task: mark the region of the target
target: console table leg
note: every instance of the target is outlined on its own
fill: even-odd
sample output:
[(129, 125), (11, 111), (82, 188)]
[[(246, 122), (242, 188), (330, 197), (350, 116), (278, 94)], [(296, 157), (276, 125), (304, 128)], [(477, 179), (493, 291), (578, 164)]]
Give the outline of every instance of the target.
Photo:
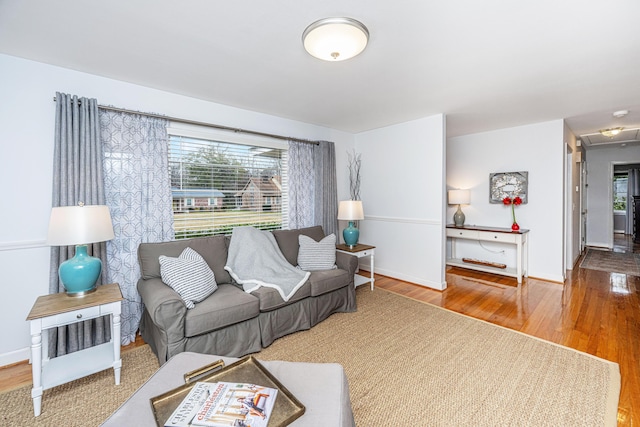
[(41, 413), (41, 406), (43, 390), (42, 385), (42, 345), (41, 331), (32, 334), (31, 342), (32, 340), (31, 348), (32, 368), (33, 386), (31, 394), (34, 408), (34, 416), (38, 417)]
[(523, 257), (522, 244), (520, 241), (517, 245), (517, 282), (519, 286), (522, 282), (523, 272)]

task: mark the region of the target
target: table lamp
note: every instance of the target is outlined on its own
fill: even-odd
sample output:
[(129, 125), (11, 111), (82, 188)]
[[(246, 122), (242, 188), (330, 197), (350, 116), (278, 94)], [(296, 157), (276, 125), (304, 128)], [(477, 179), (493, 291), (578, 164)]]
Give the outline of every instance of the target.
[(52, 207), (47, 240), (47, 244), (51, 246), (65, 246), (76, 245), (74, 257), (63, 262), (58, 269), (60, 279), (68, 296), (82, 296), (95, 291), (95, 285), (102, 268), (102, 261), (98, 258), (88, 255), (87, 250), (87, 244), (110, 240), (114, 238), (114, 233), (109, 208), (103, 205), (96, 205), (86, 206), (81, 203), (77, 206)]
[(348, 200), (350, 201), (340, 201), (338, 211), (338, 220), (345, 220), (349, 221), (348, 227), (343, 230), (343, 237), (345, 244), (352, 248), (357, 244), (359, 236), (359, 231), (355, 226), (354, 221), (364, 219), (362, 201)]
[(449, 204), (457, 204), (458, 208), (453, 217), (455, 226), (458, 227), (464, 227), (465, 216), (461, 209), (461, 205), (470, 203), (470, 190), (449, 190), (448, 193)]

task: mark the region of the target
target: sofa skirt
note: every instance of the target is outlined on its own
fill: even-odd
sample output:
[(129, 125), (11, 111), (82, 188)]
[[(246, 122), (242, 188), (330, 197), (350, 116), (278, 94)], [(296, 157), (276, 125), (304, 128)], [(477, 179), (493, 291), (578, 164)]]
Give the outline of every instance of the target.
[(328, 293), (318, 296), (309, 298), (310, 302), (309, 312), (310, 316), (311, 326), (314, 326), (329, 317), (331, 314), (339, 312), (353, 312), (357, 310), (355, 292), (355, 288), (350, 285)]
[(308, 297), (304, 299), (271, 311), (261, 312), (259, 318), (262, 347), (270, 346), (276, 339), (295, 332), (309, 329), (327, 318), (333, 313), (342, 312), (352, 312), (356, 310), (355, 290), (353, 286), (346, 286), (337, 290), (315, 297)]
[(166, 334), (154, 325), (148, 313), (145, 309), (140, 326), (140, 332), (145, 342), (149, 344), (156, 355), (161, 365), (175, 355), (185, 351), (233, 357), (239, 357), (260, 351), (261, 347), (260, 329), (259, 322), (257, 317), (204, 334), (188, 338), (184, 337), (176, 342), (168, 342)]

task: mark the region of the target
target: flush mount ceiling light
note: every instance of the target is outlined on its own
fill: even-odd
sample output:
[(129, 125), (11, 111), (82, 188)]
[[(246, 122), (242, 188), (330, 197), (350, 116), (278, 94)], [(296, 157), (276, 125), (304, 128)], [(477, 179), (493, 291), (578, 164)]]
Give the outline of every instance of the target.
[(369, 31), (361, 22), (350, 18), (342, 17), (340, 18), (327, 18), (316, 21), (307, 27), (304, 32), (302, 38), (305, 49), (308, 53), (317, 58), (328, 61), (341, 61), (352, 58), (362, 52), (368, 43)]
[(623, 127), (619, 127), (615, 128), (612, 128), (599, 130), (600, 134), (601, 134), (606, 137), (612, 138), (619, 134), (623, 129)]
[(630, 112), (627, 110), (621, 110), (613, 112), (613, 117), (617, 118), (621, 118), (626, 116)]

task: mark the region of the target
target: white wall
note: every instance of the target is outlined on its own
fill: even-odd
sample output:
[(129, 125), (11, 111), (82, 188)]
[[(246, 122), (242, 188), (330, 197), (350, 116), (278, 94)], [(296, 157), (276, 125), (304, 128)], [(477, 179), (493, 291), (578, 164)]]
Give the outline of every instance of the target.
[[(529, 171), (528, 204), (516, 206), (516, 219), (521, 228), (529, 229), (529, 276), (560, 282), (564, 281), (563, 260), (563, 175), (564, 165), (563, 120), (557, 120), (541, 123), (447, 139), (446, 183), (448, 189), (471, 189), (471, 204), (463, 207), (467, 224), (501, 227), (511, 227), (511, 207), (489, 203), (489, 174), (496, 172)], [(460, 241), (456, 248), (460, 255), (515, 266), (515, 251), (511, 247)], [(449, 206), (446, 215), (447, 222), (451, 223), (456, 206)]]
[(429, 117), (356, 135), (356, 149), (362, 155), (361, 194), (366, 219), (360, 222), (360, 242), (376, 246), (375, 272), (437, 289), (444, 289), (446, 285), (444, 271), (444, 184), (445, 132), (443, 114)]
[(0, 82), (0, 158), (2, 162), (0, 173), (3, 191), (0, 209), (0, 293), (4, 296), (0, 302), (0, 366), (29, 358), (30, 339), (28, 325), (25, 319), (36, 297), (48, 293), (49, 249), (45, 244), (51, 201), (53, 144), (55, 105), (53, 101), (56, 91), (99, 99), (100, 105), (110, 105), (139, 111), (154, 112), (182, 118), (301, 138), (330, 140), (336, 143), (338, 191), (341, 200), (349, 197), (346, 152), (354, 147), (354, 136), (343, 132), (191, 98), (5, 55), (0, 55), (0, 68), (2, 75)]
[(580, 248), (581, 208), (580, 204), (582, 188), (580, 180), (581, 169), (581, 165), (580, 161), (583, 157), (582, 148), (578, 146), (576, 137), (565, 123), (563, 129), (563, 140), (571, 152), (569, 158), (566, 159), (565, 164), (569, 169), (568, 173), (565, 169), (565, 174), (568, 178), (566, 183), (567, 189), (567, 194), (566, 207), (567, 211), (565, 229), (566, 244), (567, 248), (566, 259), (566, 269), (572, 270), (581, 253)]
[(622, 147), (591, 148), (587, 150), (585, 155), (586, 161), (588, 187), (586, 191), (587, 224), (586, 239), (587, 245), (594, 246), (613, 248), (613, 198), (612, 193), (613, 189), (612, 180), (614, 164), (640, 163), (640, 146), (628, 146)]

